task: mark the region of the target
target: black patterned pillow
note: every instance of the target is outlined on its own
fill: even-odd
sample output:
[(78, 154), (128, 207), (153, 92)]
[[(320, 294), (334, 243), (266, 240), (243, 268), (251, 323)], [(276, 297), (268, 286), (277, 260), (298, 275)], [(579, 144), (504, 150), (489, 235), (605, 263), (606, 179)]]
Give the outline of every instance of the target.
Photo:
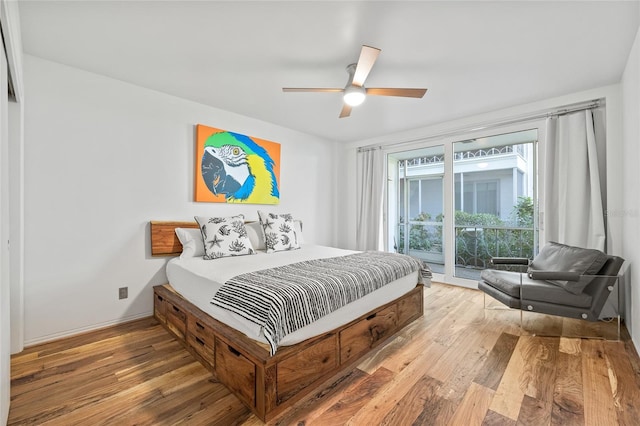
[(195, 219), (199, 225), (203, 238), (205, 253), (202, 259), (215, 259), (223, 257), (249, 255), (255, 253), (247, 234), (247, 231), (244, 224), (244, 217), (241, 215), (229, 217), (212, 217), (196, 216)]
[(279, 251), (299, 249), (300, 247), (299, 239), (294, 222), (294, 220), (291, 214), (275, 214), (258, 211), (259, 220), (263, 230), (267, 254)]

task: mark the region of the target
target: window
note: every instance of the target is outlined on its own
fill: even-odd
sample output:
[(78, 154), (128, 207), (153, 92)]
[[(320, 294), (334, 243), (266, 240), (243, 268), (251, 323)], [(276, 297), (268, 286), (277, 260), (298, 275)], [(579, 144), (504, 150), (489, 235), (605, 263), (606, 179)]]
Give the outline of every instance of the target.
[[(460, 200), (455, 209), (472, 214), (483, 213), (499, 215), (498, 204), (498, 187), (499, 183), (497, 180), (489, 181), (471, 182), (465, 181), (463, 194), (456, 193), (456, 200)], [(459, 191), (459, 183), (456, 190)]]

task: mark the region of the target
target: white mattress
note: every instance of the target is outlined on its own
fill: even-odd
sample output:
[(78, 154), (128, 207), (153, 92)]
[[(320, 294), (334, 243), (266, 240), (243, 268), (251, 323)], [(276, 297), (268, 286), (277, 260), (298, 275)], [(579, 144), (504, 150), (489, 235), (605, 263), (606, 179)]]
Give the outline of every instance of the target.
[[(334, 257), (356, 253), (358, 252), (314, 245), (305, 245), (300, 250), (278, 252), (267, 254), (261, 251), (254, 255), (222, 258), (213, 260), (204, 260), (200, 257), (196, 257), (184, 259), (176, 258), (170, 260), (166, 269), (168, 280), (172, 287), (186, 299), (214, 318), (238, 330), (253, 339), (267, 344), (259, 326), (234, 313), (215, 306), (210, 303), (217, 290), (224, 282), (237, 275), (307, 260)], [(357, 318), (377, 307), (385, 304), (405, 294), (415, 287), (418, 279), (418, 272), (414, 272), (379, 289), (284, 337), (279, 346), (293, 345), (309, 338), (328, 332)]]

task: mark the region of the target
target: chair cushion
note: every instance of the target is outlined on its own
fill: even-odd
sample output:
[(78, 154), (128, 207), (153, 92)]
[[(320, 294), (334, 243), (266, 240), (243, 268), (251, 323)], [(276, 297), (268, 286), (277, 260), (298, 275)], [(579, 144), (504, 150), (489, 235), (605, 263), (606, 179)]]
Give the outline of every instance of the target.
[(566, 291), (561, 287), (542, 280), (531, 280), (527, 275), (523, 273), (486, 269), (481, 272), (481, 277), (485, 283), (497, 290), (514, 298), (521, 298), (524, 305), (528, 301), (542, 301), (560, 305), (564, 305), (576, 307), (590, 307), (592, 300), (591, 294), (583, 293), (577, 295)]
[(493, 287), (513, 297), (520, 298), (520, 288), (521, 278), (525, 278), (527, 274), (522, 274), (515, 272), (503, 271), (492, 269), (485, 269), (481, 271), (481, 279)]
[[(530, 270), (545, 271), (578, 272), (581, 275), (596, 275), (602, 268), (607, 260), (607, 255), (598, 250), (575, 247), (553, 242), (549, 242), (542, 249), (532, 262), (529, 268)], [(548, 282), (561, 287), (567, 291), (577, 295), (582, 293), (585, 287), (592, 281), (593, 277), (585, 277), (576, 282), (555, 280)]]

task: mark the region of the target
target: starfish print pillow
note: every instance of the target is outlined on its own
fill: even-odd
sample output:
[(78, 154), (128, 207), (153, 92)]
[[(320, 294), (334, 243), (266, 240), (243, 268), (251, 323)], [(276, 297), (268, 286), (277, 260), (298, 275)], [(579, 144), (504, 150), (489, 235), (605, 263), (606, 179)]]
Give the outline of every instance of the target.
[(300, 244), (293, 218), (291, 214), (280, 214), (266, 213), (262, 211), (258, 211), (259, 220), (263, 230), (267, 254), (279, 251), (292, 250), (300, 248)]
[(254, 254), (255, 252), (248, 237), (244, 222), (244, 216), (239, 215), (230, 217), (214, 217), (196, 216), (195, 218), (200, 228), (202, 234), (205, 252), (203, 258), (207, 260), (215, 259), (223, 257), (249, 255)]

